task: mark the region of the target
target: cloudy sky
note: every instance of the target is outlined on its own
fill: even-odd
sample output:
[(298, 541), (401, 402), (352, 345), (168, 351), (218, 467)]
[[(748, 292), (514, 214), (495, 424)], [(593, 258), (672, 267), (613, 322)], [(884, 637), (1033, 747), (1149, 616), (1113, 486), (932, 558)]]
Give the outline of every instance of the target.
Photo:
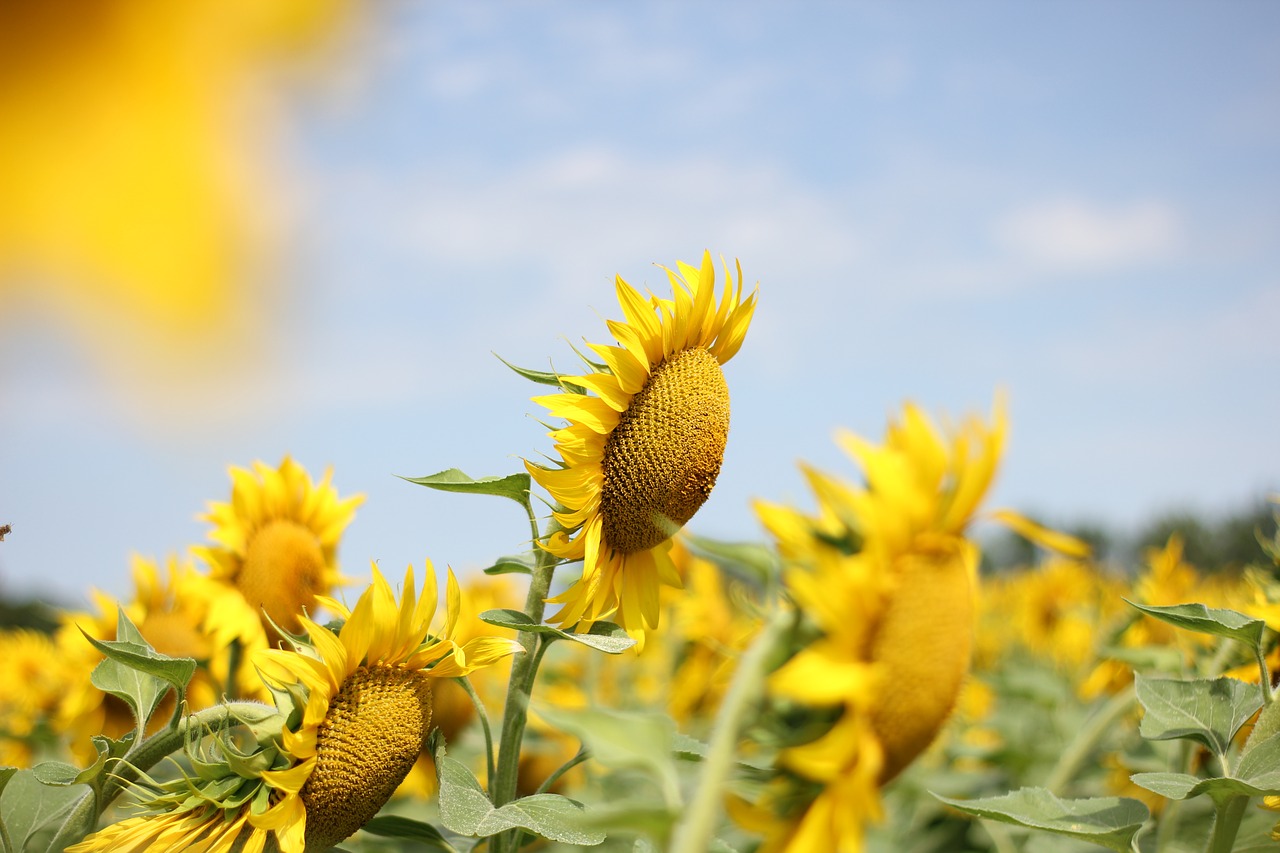
[(719, 538), (759, 539), (749, 499), (806, 500), (795, 462), (802, 458), (855, 477), (830, 438), (838, 426), (874, 437), (905, 399), (942, 416), (989, 411), (999, 388), (1008, 394), (1012, 436), (991, 505), (1011, 505), (1052, 522), (1098, 521), (1121, 529), (1172, 508), (1227, 512), (1280, 488), (1280, 8), (1272, 3), (584, 3), (453, 3), (403, 4), (368, 24), (327, 79), (291, 103), (272, 139), (285, 221), (285, 296), (272, 303), (271, 336), (251, 365), (161, 388), (103, 375), (93, 355), (44, 315), (6, 326), (0, 353), (0, 512), (15, 531), (0, 547), (0, 591), (80, 600), (90, 585), (126, 594), (130, 553), (162, 558), (203, 540), (205, 503), (230, 497), (227, 467), (292, 455), (317, 475), (332, 464), (338, 491), (368, 496), (340, 550), (346, 572), (363, 576), (371, 559), (396, 571), (427, 556), (465, 572), (524, 547), (528, 528), (513, 503), (431, 492), (398, 479), (457, 466), (474, 475), (505, 474), (551, 447), (527, 397), (539, 392), (491, 355), (531, 367), (575, 367), (568, 341), (605, 341), (604, 318), (618, 317), (611, 278), (664, 288), (659, 264), (723, 253), (760, 285), (760, 306), (744, 349), (725, 369), (733, 397), (732, 431), (721, 481), (691, 528)]

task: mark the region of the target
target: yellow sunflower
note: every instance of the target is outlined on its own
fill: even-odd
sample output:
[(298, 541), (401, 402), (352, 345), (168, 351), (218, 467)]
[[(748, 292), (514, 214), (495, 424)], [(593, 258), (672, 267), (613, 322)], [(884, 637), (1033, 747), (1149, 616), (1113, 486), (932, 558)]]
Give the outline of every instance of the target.
[(721, 468), (729, 427), (729, 394), (721, 366), (736, 354), (744, 339), (756, 305), (756, 292), (743, 300), (741, 269), (738, 265), (736, 288), (726, 266), (724, 294), (716, 301), (714, 264), (708, 251), (699, 269), (678, 261), (676, 271), (666, 269), (672, 288), (672, 299), (642, 294), (618, 276), (615, 290), (626, 320), (606, 322), (618, 345), (589, 345), (604, 360), (586, 375), (563, 378), (564, 392), (533, 399), (570, 425), (550, 433), (560, 460), (554, 467), (525, 462), (530, 474), (560, 505), (553, 515), (561, 527), (542, 546), (560, 559), (583, 562), (582, 577), (552, 602), (564, 605), (551, 620), (565, 627), (609, 618), (631, 630), (657, 627), (660, 584), (680, 585), (668, 554), (670, 536), (691, 519), (708, 497)]
[[(757, 513), (775, 539), (786, 566), (784, 580), (793, 601), (819, 631), (819, 637), (806, 645), (770, 677), (767, 689), (777, 699), (814, 710), (816, 724), (833, 719), (824, 735), (782, 751), (779, 762), (788, 772), (754, 810), (738, 807), (736, 813), (767, 835), (763, 851), (855, 853), (861, 851), (865, 823), (881, 818), (879, 789), (901, 773), (934, 739), (956, 704), (968, 672), (974, 629), (974, 586), (979, 549), (965, 534), (993, 479), (1002, 451), (1007, 427), (1003, 404), (998, 400), (991, 426), (974, 417), (944, 434), (916, 406), (906, 405), (901, 420), (890, 424), (881, 447), (846, 432), (839, 440), (863, 469), (866, 485), (856, 486), (809, 467), (804, 470), (820, 506), (816, 515), (768, 503), (757, 503)], [(1041, 541), (1080, 552), (1081, 544), (1007, 511), (994, 514)]]
[(293, 649), (261, 650), (254, 658), (260, 674), (275, 695), (284, 723), (252, 753), (218, 765), (206, 759), (199, 778), (164, 783), (145, 803), (161, 813), (129, 819), (105, 828), (68, 849), (68, 853), (159, 848), (216, 851), (262, 851), (270, 839), (282, 853), (326, 850), (354, 833), (379, 811), (411, 768), (429, 731), (432, 679), (462, 676), (522, 648), (514, 640), (482, 636), (459, 647), (451, 638), (457, 619), (460, 599), (456, 579), (448, 572), (446, 623), (437, 635), (428, 633), (437, 607), (436, 573), (428, 561), (422, 597), (416, 596), (413, 568), (408, 568), (400, 601), (375, 566), (372, 582), (350, 611), (333, 599), (324, 604), (346, 618), (337, 634), (303, 616), (298, 619), (307, 639), (292, 639)]
[(221, 647), (238, 640), (247, 653), (267, 647), (269, 639), (277, 639), (272, 625), (293, 633), (299, 631), (304, 610), (315, 610), (317, 596), (328, 595), (334, 586), (347, 582), (339, 572), (336, 555), (339, 540), (364, 497), (360, 494), (340, 499), (331, 482), (331, 469), (317, 485), (302, 466), (286, 456), (277, 469), (256, 461), (252, 471), (234, 466), (230, 470), (233, 486), (230, 503), (211, 503), (202, 519), (215, 525), (209, 536), (217, 545), (192, 549), (211, 566), (209, 628)]
[(48, 634), (31, 629), (18, 628), (0, 631), (0, 683), (6, 686), (0, 697), (0, 766), (30, 767), (38, 756), (41, 745), (52, 741), (50, 725), (62, 698), (73, 684), (85, 677), (85, 673), (73, 670), (70, 662), (58, 652), (57, 646)]

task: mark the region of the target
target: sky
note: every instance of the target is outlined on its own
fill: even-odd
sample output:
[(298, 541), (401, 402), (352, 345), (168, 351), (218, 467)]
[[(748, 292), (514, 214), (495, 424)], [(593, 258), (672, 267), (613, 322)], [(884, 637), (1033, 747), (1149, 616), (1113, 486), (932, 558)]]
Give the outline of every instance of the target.
[(989, 412), (998, 393), (1007, 394), (1011, 437), (988, 507), (1012, 506), (1051, 523), (1097, 522), (1120, 530), (1173, 508), (1225, 514), (1280, 489), (1280, 6), (1273, 3), (543, 3), (445, 2), (380, 6), (321, 82), (289, 100), (272, 130), (273, 204), (284, 208), (278, 290), (260, 353), (161, 387), (101, 370), (98, 355), (51, 316), (37, 313), (0, 325), (0, 520), (14, 529), (0, 546), (0, 592), (80, 604), (91, 586), (126, 596), (131, 553), (162, 559), (204, 542), (206, 504), (230, 499), (229, 467), (293, 456), (317, 477), (330, 465), (338, 493), (366, 495), (338, 552), (346, 574), (365, 577), (371, 560), (396, 573), (427, 558), (465, 574), (527, 547), (528, 525), (513, 502), (431, 491), (401, 480), (457, 466), (473, 476), (511, 474), (552, 448), (529, 397), (542, 392), (494, 358), (539, 369), (577, 370), (570, 342), (608, 342), (603, 319), (619, 317), (612, 277), (663, 290), (662, 264), (723, 255), (760, 288), (760, 304), (743, 350), (724, 368), (733, 400), (728, 450), (716, 489), (689, 529), (719, 539), (763, 540), (752, 498), (810, 504), (795, 462), (802, 459), (855, 480), (858, 472), (832, 441), (839, 427), (879, 440), (887, 420), (909, 399), (941, 419)]

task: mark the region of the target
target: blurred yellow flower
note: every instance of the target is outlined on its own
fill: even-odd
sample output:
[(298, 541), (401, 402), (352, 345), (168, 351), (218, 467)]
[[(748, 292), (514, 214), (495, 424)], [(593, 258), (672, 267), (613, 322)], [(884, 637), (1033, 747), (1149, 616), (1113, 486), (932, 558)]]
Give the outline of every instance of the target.
[(84, 673), (76, 672), (48, 634), (28, 629), (0, 630), (0, 683), (5, 687), (0, 693), (0, 766), (30, 767), (38, 756), (43, 741), (52, 741), (50, 726), (61, 700), (73, 683), (86, 677)]
[(203, 519), (215, 525), (208, 535), (218, 544), (192, 548), (212, 569), (204, 586), (209, 603), (206, 626), (221, 648), (238, 641), (246, 657), (267, 646), (276, 633), (271, 623), (286, 631), (297, 632), (304, 610), (315, 611), (317, 596), (328, 595), (335, 586), (345, 582), (337, 566), (337, 546), (364, 495), (340, 498), (331, 483), (331, 469), (317, 485), (303, 467), (286, 456), (277, 469), (256, 461), (252, 471), (234, 466), (229, 470), (233, 484), (231, 500), (226, 503), (211, 502)]
[[(816, 515), (760, 501), (756, 508), (785, 562), (784, 580), (793, 601), (821, 633), (769, 677), (768, 690), (777, 699), (837, 713), (833, 726), (817, 739), (784, 749), (778, 761), (804, 785), (818, 785), (817, 796), (799, 797), (785, 780), (757, 804), (756, 814), (768, 828), (763, 853), (861, 852), (865, 823), (881, 818), (879, 788), (894, 778), (932, 741), (954, 707), (968, 671), (974, 626), (973, 591), (979, 549), (965, 534), (996, 472), (1007, 428), (1003, 404), (998, 400), (990, 427), (974, 416), (943, 434), (916, 406), (907, 405), (879, 447), (846, 432), (840, 442), (863, 469), (866, 486), (855, 486), (812, 468), (803, 469), (820, 506)], [(1016, 518), (1020, 533), (1044, 530), (1006, 511), (1003, 518)], [(1077, 542), (1051, 532), (1047, 539), (1078, 549)]]
[(0, 3), (0, 159), (5, 173), (0, 201), (0, 291), (7, 317), (26, 303), (58, 313), (121, 374), (178, 377), (195, 363), (215, 366), (252, 347), (267, 283), (265, 249), (277, 215), (262, 142), (277, 112), (269, 95), (279, 90), (285, 61), (299, 59), (336, 30), (349, 4), (344, 0), (101, 0), (88, 4), (65, 0)]

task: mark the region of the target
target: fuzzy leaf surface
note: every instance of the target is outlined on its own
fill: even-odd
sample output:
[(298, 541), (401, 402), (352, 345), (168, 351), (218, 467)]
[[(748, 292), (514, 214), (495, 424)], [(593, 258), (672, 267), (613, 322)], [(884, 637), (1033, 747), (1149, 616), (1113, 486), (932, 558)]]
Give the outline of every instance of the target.
[(535, 794), (495, 808), (475, 776), (466, 766), (437, 750), (436, 755), (441, 821), (448, 830), (469, 836), (487, 837), (514, 828), (526, 829), (548, 839), (568, 844), (591, 846), (603, 842), (606, 833), (582, 825), (581, 818), (585, 811), (582, 804), (556, 794)]
[(1149, 811), (1140, 801), (1129, 798), (1106, 797), (1102, 798), (1062, 799), (1042, 788), (1023, 788), (1006, 795), (970, 800), (955, 800), (933, 794), (938, 800), (966, 814), (1043, 831), (1090, 842), (1123, 853), (1129, 853), (1133, 839), (1149, 816)]
[(1136, 695), (1145, 711), (1140, 727), (1140, 735), (1151, 740), (1190, 739), (1203, 744), (1219, 756), (1225, 755), (1235, 734), (1263, 704), (1257, 686), (1231, 678), (1182, 680), (1146, 678), (1138, 674), (1135, 678)]

